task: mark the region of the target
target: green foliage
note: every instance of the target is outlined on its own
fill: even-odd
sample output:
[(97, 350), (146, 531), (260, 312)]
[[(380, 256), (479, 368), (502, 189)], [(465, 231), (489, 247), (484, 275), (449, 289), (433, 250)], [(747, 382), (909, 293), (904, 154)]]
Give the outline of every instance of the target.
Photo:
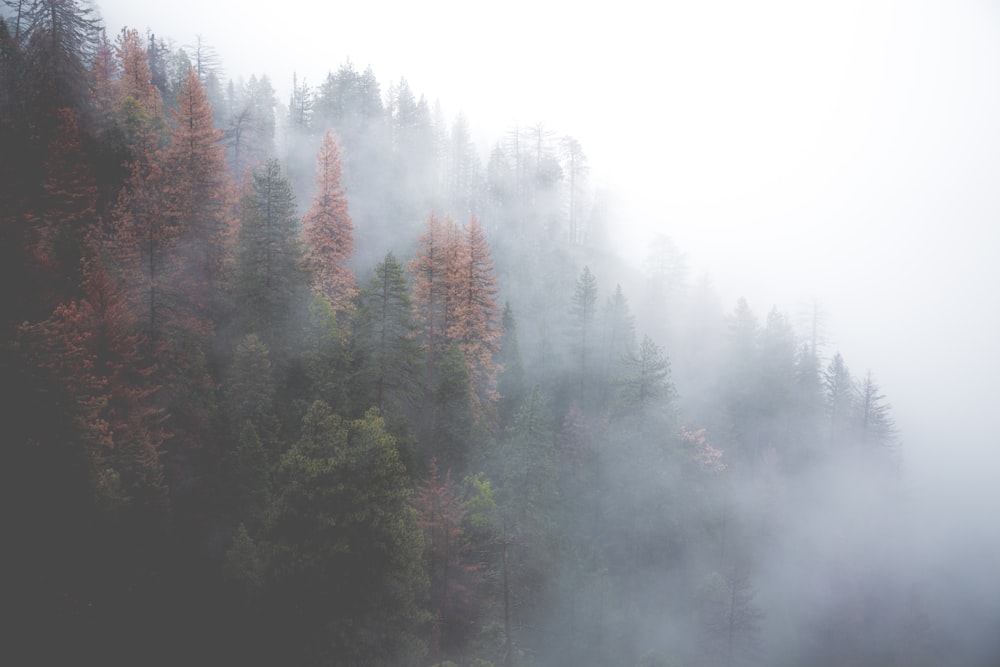
[(347, 421), (334, 414), (326, 403), (314, 402), (303, 419), (301, 438), (283, 456), (275, 474), (276, 493), (265, 531), (273, 552), (270, 571), (274, 582), (275, 603), (289, 615), (288, 623), (299, 624), (315, 644), (316, 658), (333, 655), (350, 662), (385, 665), (408, 661), (423, 651), (417, 632), (426, 617), (420, 606), (428, 584), (422, 565), (423, 542), (413, 513), (405, 503), (410, 495), (407, 477), (392, 437), (386, 432), (383, 420), (373, 411), (360, 420)]
[(375, 268), (369, 284), (361, 293), (357, 343), (363, 356), (363, 373), (367, 387), (361, 388), (366, 396), (372, 396), (372, 404), (383, 410), (391, 406), (397, 409), (413, 405), (419, 385), (421, 353), (415, 338), (417, 327), (413, 315), (409, 286), (402, 266), (390, 251)]
[(474, 417), (471, 393), (471, 383), (464, 357), (460, 347), (453, 343), (446, 348), (438, 366), (438, 380), (434, 398), (434, 421), (431, 439), (434, 449), (430, 452), (430, 456), (436, 456), (443, 468), (464, 473), (469, 462), (473, 440)]
[(268, 343), (289, 339), (292, 331), (292, 320), (306, 297), (307, 277), (303, 261), (303, 251), (298, 239), (298, 220), (296, 216), (294, 196), (290, 184), (282, 174), (279, 163), (272, 159), (253, 172), (252, 178), (241, 205), (241, 221), (238, 244), (235, 287), (236, 303), (244, 331), (257, 333)]

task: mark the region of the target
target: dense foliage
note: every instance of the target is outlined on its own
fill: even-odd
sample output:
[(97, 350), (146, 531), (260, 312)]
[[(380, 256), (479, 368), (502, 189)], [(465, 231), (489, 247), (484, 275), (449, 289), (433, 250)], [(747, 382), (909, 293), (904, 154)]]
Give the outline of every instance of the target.
[[(688, 285), (681, 256), (665, 241), (656, 245), (642, 275), (607, 252), (605, 206), (587, 187), (587, 160), (579, 143), (541, 126), (515, 126), (482, 162), (463, 116), (450, 123), (403, 79), (383, 92), (373, 73), (344, 64), (314, 88), (296, 79), (284, 114), (266, 76), (222, 84), (209, 50), (186, 51), (130, 30), (109, 41), (88, 9), (67, 0), (8, 1), (0, 25), (0, 401), (3, 412), (4, 605), (12, 621), (2, 648), (8, 664), (119, 664), (540, 665), (937, 664), (943, 644), (921, 624), (922, 602), (897, 581), (831, 553), (802, 525), (821, 513), (842, 468), (873, 504), (890, 503), (897, 472), (897, 436), (888, 404), (870, 371), (856, 377), (839, 353), (824, 354), (815, 315), (799, 333), (777, 308), (762, 323), (744, 300), (725, 315), (708, 287)], [(800, 618), (786, 613), (790, 598), (823, 598)], [(644, 306), (634, 316), (622, 284), (636, 289)], [(782, 574), (773, 568), (790, 551), (801, 557)]]

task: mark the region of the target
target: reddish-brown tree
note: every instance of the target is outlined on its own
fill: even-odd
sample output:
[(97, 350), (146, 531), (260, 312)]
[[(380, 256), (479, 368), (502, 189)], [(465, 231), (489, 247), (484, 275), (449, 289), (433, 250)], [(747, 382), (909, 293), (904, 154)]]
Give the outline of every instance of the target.
[(121, 75), (118, 94), (119, 104), (130, 97), (140, 104), (145, 113), (153, 117), (162, 116), (162, 103), (159, 91), (152, 82), (152, 75), (149, 65), (148, 55), (138, 30), (125, 28), (116, 40), (115, 52), (121, 65)]
[(122, 286), (129, 298), (131, 307), (137, 318), (139, 328), (153, 339), (157, 339), (169, 322), (172, 311), (166, 305), (171, 300), (173, 283), (172, 277), (177, 271), (177, 261), (174, 255), (178, 232), (167, 211), (164, 192), (165, 180), (161, 167), (152, 154), (141, 152), (129, 166), (130, 174), (113, 211), (105, 246), (111, 250)]
[(164, 439), (161, 411), (149, 405), (149, 398), (155, 390), (150, 380), (153, 369), (140, 356), (141, 338), (135, 332), (134, 317), (124, 298), (100, 263), (88, 258), (85, 262), (82, 298), (59, 304), (49, 319), (32, 326), (22, 325), (21, 339), (38, 365), (47, 370), (72, 400), (71, 411), (79, 440), (86, 449), (91, 464), (96, 495), (101, 501), (114, 504), (135, 504), (162, 509), (166, 506), (166, 492), (158, 450)]
[(458, 496), (449, 470), (441, 477), (436, 459), (432, 459), (429, 478), (418, 487), (412, 502), (419, 515), (419, 523), (428, 545), (429, 572), (431, 579), (431, 603), (434, 614), (433, 640), (435, 657), (448, 654), (467, 640), (481, 616), (483, 603), (480, 594), (484, 579), (484, 564), (476, 559), (471, 542), (463, 527), (468, 509)]
[(351, 301), (357, 292), (357, 284), (353, 271), (346, 265), (353, 252), (353, 226), (348, 210), (348, 203), (341, 184), (342, 170), (338, 145), (331, 132), (326, 132), (317, 159), (316, 181), (317, 191), (310, 208), (303, 218), (303, 232), (306, 249), (306, 259), (313, 273), (313, 290), (321, 295), (339, 312), (351, 309)]
[(235, 189), (227, 174), (224, 147), (221, 143), (222, 132), (213, 126), (213, 111), (201, 82), (194, 70), (190, 67), (179, 89), (169, 144), (164, 159), (166, 208), (177, 230), (178, 248), (182, 264), (178, 277), (186, 282), (184, 306), (189, 324), (204, 333), (212, 329), (211, 317), (218, 309), (226, 259), (235, 235)]
[(447, 338), (460, 346), (464, 354), (474, 389), (474, 399), (478, 409), (497, 400), (496, 382), (498, 367), (494, 360), (502, 332), (499, 319), (500, 311), (497, 302), (497, 290), (489, 246), (484, 232), (474, 215), (453, 247), (453, 260), (449, 263), (447, 282), (450, 307), (447, 320)]
[(30, 245), (38, 271), (36, 280), (43, 285), (43, 293), (52, 307), (63, 298), (77, 294), (81, 279), (81, 261), (85, 239), (93, 233), (97, 226), (97, 186), (88, 166), (75, 116), (71, 109), (65, 108), (58, 111), (59, 123), (49, 145), (48, 157), (45, 161), (46, 178), (42, 186), (40, 202), (28, 216), (32, 233)]

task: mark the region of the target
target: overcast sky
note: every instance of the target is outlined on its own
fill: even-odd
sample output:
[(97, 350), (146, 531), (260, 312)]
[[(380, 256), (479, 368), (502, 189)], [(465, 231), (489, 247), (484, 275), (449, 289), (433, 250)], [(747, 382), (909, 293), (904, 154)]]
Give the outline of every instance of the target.
[(742, 293), (761, 316), (773, 305), (791, 313), (805, 300), (819, 299), (829, 314), (832, 338), (857, 376), (872, 368), (893, 403), (907, 443), (910, 472), (922, 483), (941, 474), (986, 481), (1000, 459), (995, 427), (1000, 371), (1000, 69), (1000, 2), (775, 1), (590, 3), (507, 0), (491, 4), (464, 2), (336, 2), (231, 0), (151, 2), (104, 0), (98, 5), (111, 33), (124, 25), (151, 29), (183, 46), (199, 34), (220, 53), (229, 76), (267, 73), (280, 91), (287, 91), (294, 70), (313, 85), (349, 57), (360, 70), (370, 65), (384, 89), (404, 75), (416, 93), (441, 102), (449, 116), (462, 109), (483, 137), (519, 123), (539, 123), (577, 137), (590, 157), (595, 180), (615, 189), (624, 208), (613, 229), (625, 252), (640, 257), (645, 238), (664, 231), (689, 253), (694, 274), (709, 273), (729, 308)]

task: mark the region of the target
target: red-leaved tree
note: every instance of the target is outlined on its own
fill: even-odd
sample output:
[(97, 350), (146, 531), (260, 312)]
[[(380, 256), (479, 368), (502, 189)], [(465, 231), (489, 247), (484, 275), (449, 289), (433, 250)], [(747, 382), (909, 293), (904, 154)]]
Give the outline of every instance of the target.
[(342, 169), (338, 145), (332, 134), (327, 131), (317, 158), (316, 182), (317, 190), (310, 208), (303, 218), (303, 234), (306, 247), (306, 260), (312, 271), (314, 291), (326, 298), (337, 312), (350, 310), (352, 299), (357, 292), (357, 284), (353, 271), (346, 265), (353, 252), (353, 226), (348, 210), (348, 203), (341, 184)]
[(418, 487), (412, 502), (419, 515), (419, 524), (424, 533), (428, 548), (429, 570), (431, 581), (431, 604), (434, 615), (433, 646), (435, 657), (448, 654), (468, 640), (482, 614), (484, 601), (480, 596), (484, 580), (484, 563), (478, 560), (463, 526), (468, 509), (458, 496), (449, 470), (441, 477), (436, 459), (432, 459), (429, 478)]

